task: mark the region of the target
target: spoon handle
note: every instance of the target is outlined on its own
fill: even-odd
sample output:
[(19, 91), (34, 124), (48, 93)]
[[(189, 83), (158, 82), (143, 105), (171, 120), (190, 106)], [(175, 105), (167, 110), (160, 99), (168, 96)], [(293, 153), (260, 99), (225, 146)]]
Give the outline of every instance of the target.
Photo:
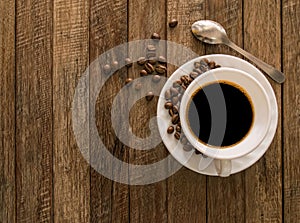
[(257, 58), (251, 54), (242, 49), (232, 42), (230, 41), (225, 44), (238, 52), (253, 62), (261, 69), (267, 74), (274, 80), (279, 83), (283, 83), (285, 81), (285, 77), (283, 73), (266, 63), (261, 60)]

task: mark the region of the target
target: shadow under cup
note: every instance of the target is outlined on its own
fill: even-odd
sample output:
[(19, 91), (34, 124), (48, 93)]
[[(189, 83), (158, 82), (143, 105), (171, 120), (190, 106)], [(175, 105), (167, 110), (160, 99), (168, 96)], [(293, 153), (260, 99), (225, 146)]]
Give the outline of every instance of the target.
[(202, 153), (212, 158), (221, 159), (234, 159), (248, 154), (258, 146), (266, 135), (270, 122), (270, 105), (265, 91), (258, 81), (249, 74), (239, 70), (231, 68), (219, 68), (214, 70), (209, 71), (195, 79), (186, 90), (183, 96), (180, 109), (181, 124), (184, 133), (191, 144)]

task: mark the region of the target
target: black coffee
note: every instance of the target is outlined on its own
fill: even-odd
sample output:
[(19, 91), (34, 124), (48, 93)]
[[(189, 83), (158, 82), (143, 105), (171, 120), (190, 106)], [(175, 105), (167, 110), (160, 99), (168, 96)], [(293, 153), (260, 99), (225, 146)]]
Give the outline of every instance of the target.
[(254, 114), (251, 100), (245, 91), (240, 87), (230, 82), (224, 81), (222, 82), (215, 82), (203, 87), (199, 89), (193, 94), (191, 102), (189, 103), (187, 112), (188, 123), (194, 135), (198, 137), (199, 141), (203, 142), (208, 145), (226, 147), (237, 143), (245, 137), (251, 128)]

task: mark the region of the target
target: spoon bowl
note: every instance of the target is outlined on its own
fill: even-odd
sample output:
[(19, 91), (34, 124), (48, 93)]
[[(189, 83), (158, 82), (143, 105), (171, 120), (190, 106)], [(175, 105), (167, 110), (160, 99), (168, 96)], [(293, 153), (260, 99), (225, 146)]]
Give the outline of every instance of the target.
[(194, 23), (191, 28), (194, 36), (201, 41), (210, 44), (223, 44), (228, 46), (235, 50), (253, 62), (268, 75), (274, 80), (279, 83), (283, 83), (285, 81), (285, 77), (283, 73), (247, 52), (239, 47), (231, 41), (229, 39), (224, 28), (218, 23), (214, 21), (208, 20), (201, 20)]

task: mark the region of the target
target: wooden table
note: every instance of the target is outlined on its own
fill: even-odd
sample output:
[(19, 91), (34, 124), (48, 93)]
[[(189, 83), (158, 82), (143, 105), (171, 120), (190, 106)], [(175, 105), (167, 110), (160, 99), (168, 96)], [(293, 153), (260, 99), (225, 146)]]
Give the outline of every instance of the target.
[[(53, 0), (26, 1), (4, 0), (0, 2), (0, 93), (0, 222), (199, 222), (300, 222), (300, 80), (300, 0), (294, 0), (205, 0), (114, 0)], [(107, 50), (127, 41), (149, 38), (153, 32), (157, 32), (165, 39), (184, 45), (200, 55), (215, 53), (221, 53), (240, 56), (226, 47), (216, 46), (206, 46), (195, 39), (190, 32), (190, 27), (193, 22), (202, 19), (213, 19), (224, 25), (231, 39), (246, 50), (283, 71), (288, 79), (282, 86), (270, 80), (277, 97), (279, 109), (279, 124), (274, 140), (266, 154), (251, 168), (227, 178), (207, 177), (183, 168), (167, 179), (157, 183), (141, 186), (130, 186), (112, 181), (102, 176), (89, 166), (79, 151), (72, 130), (71, 106), (75, 88), (81, 75), (92, 61)], [(134, 66), (128, 69), (123, 68), (108, 81), (98, 97), (96, 112), (98, 130), (105, 144), (115, 156), (122, 160), (137, 164), (153, 163), (169, 154), (162, 143), (151, 151), (136, 151), (125, 146), (111, 133), (110, 108), (115, 95), (124, 85), (126, 75), (135, 78), (139, 76), (139, 69)], [(143, 138), (149, 134), (148, 119), (155, 114), (156, 100), (148, 103), (141, 99), (134, 107), (131, 114), (131, 123), (137, 135)], [(168, 28), (168, 22), (173, 18), (180, 22), (175, 29)], [(170, 67), (168, 75), (176, 68)]]

